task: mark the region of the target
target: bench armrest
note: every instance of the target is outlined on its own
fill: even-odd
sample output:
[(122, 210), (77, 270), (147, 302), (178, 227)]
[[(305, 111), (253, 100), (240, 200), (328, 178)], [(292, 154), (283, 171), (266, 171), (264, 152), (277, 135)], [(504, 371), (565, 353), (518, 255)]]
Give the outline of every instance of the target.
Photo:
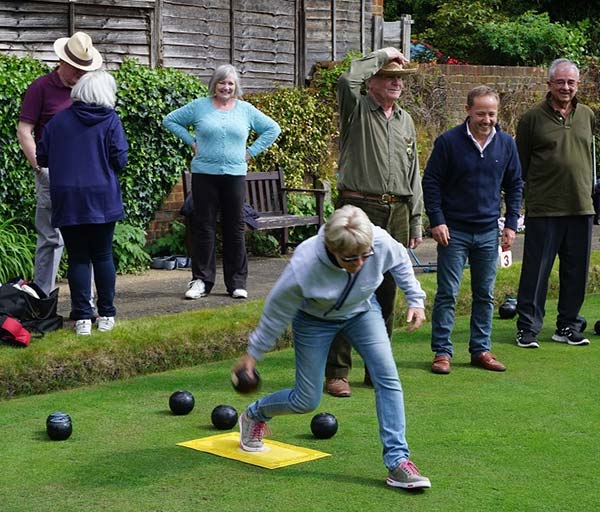
[(325, 194), (327, 191), (324, 189), (317, 189), (297, 188), (291, 188), (285, 187), (281, 189), (287, 192), (303, 192), (319, 194)]

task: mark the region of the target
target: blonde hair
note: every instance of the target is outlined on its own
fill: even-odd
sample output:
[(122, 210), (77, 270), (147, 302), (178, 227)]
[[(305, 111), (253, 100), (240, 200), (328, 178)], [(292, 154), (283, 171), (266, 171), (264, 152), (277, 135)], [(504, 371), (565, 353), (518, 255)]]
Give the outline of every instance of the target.
[(365, 212), (356, 206), (350, 205), (345, 205), (333, 213), (325, 225), (324, 231), (325, 243), (330, 251), (338, 253), (357, 253), (368, 250), (373, 245), (373, 226)]

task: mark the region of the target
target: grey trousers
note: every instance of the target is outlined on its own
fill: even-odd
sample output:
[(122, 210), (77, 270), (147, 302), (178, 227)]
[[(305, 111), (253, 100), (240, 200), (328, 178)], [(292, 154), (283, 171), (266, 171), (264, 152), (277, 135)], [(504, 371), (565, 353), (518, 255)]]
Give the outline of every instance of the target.
[(35, 224), (37, 235), (34, 274), (34, 281), (46, 294), (50, 294), (54, 287), (64, 245), (62, 237), (59, 230), (52, 227), (51, 220), (51, 204), (48, 175), (48, 169), (44, 168), (36, 174), (35, 181), (37, 203), (35, 217)]

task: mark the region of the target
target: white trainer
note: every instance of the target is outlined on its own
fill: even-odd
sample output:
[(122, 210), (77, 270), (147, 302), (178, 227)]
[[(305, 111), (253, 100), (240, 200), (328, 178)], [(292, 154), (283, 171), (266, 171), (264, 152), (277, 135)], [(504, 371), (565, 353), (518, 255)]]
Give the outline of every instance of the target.
[(231, 293), (232, 298), (237, 299), (246, 299), (248, 296), (248, 292), (244, 289), (236, 289)]
[(75, 322), (75, 331), (77, 335), (90, 335), (91, 333), (92, 322), (91, 319), (80, 319)]
[(205, 290), (206, 290), (204, 282), (200, 279), (196, 279), (189, 282), (188, 289), (185, 293), (185, 298), (195, 300), (193, 299), (198, 299), (207, 295)]
[(97, 318), (97, 327), (99, 332), (107, 332), (113, 329), (115, 324), (115, 316), (107, 317), (102, 316)]

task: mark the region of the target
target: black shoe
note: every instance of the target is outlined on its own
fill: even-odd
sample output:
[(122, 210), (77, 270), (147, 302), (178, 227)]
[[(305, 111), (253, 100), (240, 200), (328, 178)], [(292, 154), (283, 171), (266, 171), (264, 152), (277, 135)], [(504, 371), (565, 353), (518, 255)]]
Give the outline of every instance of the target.
[(556, 330), (554, 335), (552, 336), (552, 340), (557, 342), (566, 343), (570, 345), (579, 346), (587, 345), (591, 342), (586, 338), (578, 331), (570, 327), (564, 327)]
[(536, 336), (532, 331), (519, 330), (516, 337), (516, 343), (519, 347), (526, 348), (539, 348), (539, 344)]

